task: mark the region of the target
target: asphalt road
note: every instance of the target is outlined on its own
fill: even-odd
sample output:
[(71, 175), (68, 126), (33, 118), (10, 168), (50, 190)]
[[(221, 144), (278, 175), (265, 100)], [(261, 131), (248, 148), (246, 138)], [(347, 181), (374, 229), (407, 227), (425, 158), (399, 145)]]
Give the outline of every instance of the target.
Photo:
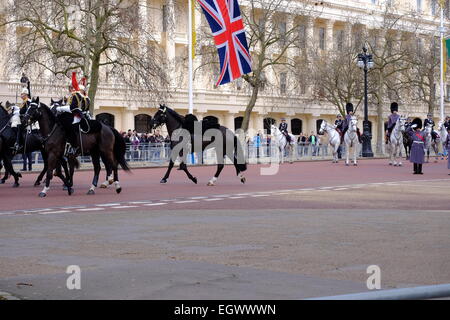
[[(261, 169), (268, 166), (251, 166), (246, 174), (247, 184), (241, 185), (231, 167), (226, 167), (216, 187), (205, 186), (215, 169), (211, 167), (196, 167), (191, 170), (199, 179), (198, 186), (188, 181), (182, 172), (176, 170), (166, 186), (158, 184), (164, 169), (139, 169), (128, 175), (121, 172), (122, 194), (116, 195), (114, 189), (100, 190), (93, 196), (86, 196), (91, 172), (78, 172), (76, 176), (76, 193), (69, 198), (56, 180), (47, 198), (37, 198), (40, 188), (31, 187), (35, 175), (25, 175), (21, 187), (15, 190), (8, 185), (0, 186), (0, 289), (22, 299), (296, 299), (366, 291), (367, 267), (374, 264), (380, 266), (382, 288), (389, 288), (446, 283), (450, 283), (450, 177), (444, 161), (425, 165), (423, 176), (412, 175), (410, 163), (398, 168), (388, 166), (385, 160), (365, 160), (357, 167), (346, 167), (342, 164), (334, 165), (329, 162), (307, 162), (283, 165), (276, 175), (261, 175)], [(81, 267), (81, 290), (68, 290), (66, 269), (70, 264)]]

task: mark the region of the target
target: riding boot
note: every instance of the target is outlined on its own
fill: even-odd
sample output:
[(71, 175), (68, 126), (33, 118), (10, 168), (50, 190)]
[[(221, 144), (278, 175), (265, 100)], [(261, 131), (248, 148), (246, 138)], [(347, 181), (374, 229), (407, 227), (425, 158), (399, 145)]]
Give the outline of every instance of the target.
[(361, 134), (359, 129), (358, 127), (357, 132), (358, 140), (361, 145), (363, 143), (362, 140)]
[(14, 127), (12, 129), (16, 137), (15, 143), (13, 147), (12, 146), (13, 152), (13, 154), (17, 154), (22, 147), (20, 143), (20, 137), (21, 133), (20, 132), (19, 127)]

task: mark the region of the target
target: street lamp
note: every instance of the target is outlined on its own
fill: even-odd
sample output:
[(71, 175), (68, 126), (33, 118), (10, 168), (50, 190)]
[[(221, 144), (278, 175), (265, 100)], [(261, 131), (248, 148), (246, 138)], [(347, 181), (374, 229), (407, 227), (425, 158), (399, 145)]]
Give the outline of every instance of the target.
[(372, 138), (371, 127), (368, 118), (368, 82), (367, 78), (368, 70), (374, 67), (373, 59), (371, 54), (367, 54), (367, 49), (365, 45), (363, 48), (363, 53), (358, 54), (357, 61), (357, 66), (364, 70), (364, 111), (363, 134), (363, 138), (362, 157), (373, 157), (371, 142)]

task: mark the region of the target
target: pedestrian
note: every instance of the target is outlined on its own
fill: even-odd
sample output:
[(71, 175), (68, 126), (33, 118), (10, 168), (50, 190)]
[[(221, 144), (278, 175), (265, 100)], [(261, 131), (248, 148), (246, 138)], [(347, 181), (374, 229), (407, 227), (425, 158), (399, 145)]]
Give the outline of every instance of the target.
[(260, 154), (260, 150), (262, 139), (261, 131), (258, 131), (257, 135), (255, 136), (253, 140), (253, 144), (256, 149), (257, 164), (258, 163), (259, 163)]
[(423, 174), (422, 170), (422, 166), (424, 162), (425, 154), (425, 145), (424, 147), (425, 139), (425, 132), (421, 131), (422, 127), (422, 120), (419, 118), (417, 118), (412, 121), (412, 125), (410, 127), (407, 132), (410, 135), (413, 142), (411, 149), (410, 162), (413, 163), (414, 173), (412, 174)]
[(32, 171), (32, 152), (24, 152), (26, 153), (22, 153), (23, 165), (23, 167), (21, 171), (27, 171), (27, 163), (28, 165), (28, 171)]

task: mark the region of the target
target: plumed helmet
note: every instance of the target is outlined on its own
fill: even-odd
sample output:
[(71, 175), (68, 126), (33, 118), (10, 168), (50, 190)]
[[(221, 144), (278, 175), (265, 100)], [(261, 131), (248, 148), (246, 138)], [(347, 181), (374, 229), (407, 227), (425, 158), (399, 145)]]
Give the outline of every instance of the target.
[(354, 111), (354, 108), (352, 103), (347, 103), (346, 106), (346, 111), (348, 115), (349, 113)]
[(24, 95), (29, 95), (29, 92), (27, 88), (23, 88), (21, 92), (21, 95), (26, 94)]
[(419, 129), (422, 129), (423, 126), (422, 121), (420, 118), (416, 118), (412, 121), (412, 125), (416, 124), (418, 126), (415, 128)]
[(396, 112), (398, 112), (398, 104), (396, 102), (392, 102), (391, 105), (390, 110), (391, 108), (391, 113)]
[(85, 86), (80, 84), (79, 87), (80, 91), (85, 91), (86, 90)]

